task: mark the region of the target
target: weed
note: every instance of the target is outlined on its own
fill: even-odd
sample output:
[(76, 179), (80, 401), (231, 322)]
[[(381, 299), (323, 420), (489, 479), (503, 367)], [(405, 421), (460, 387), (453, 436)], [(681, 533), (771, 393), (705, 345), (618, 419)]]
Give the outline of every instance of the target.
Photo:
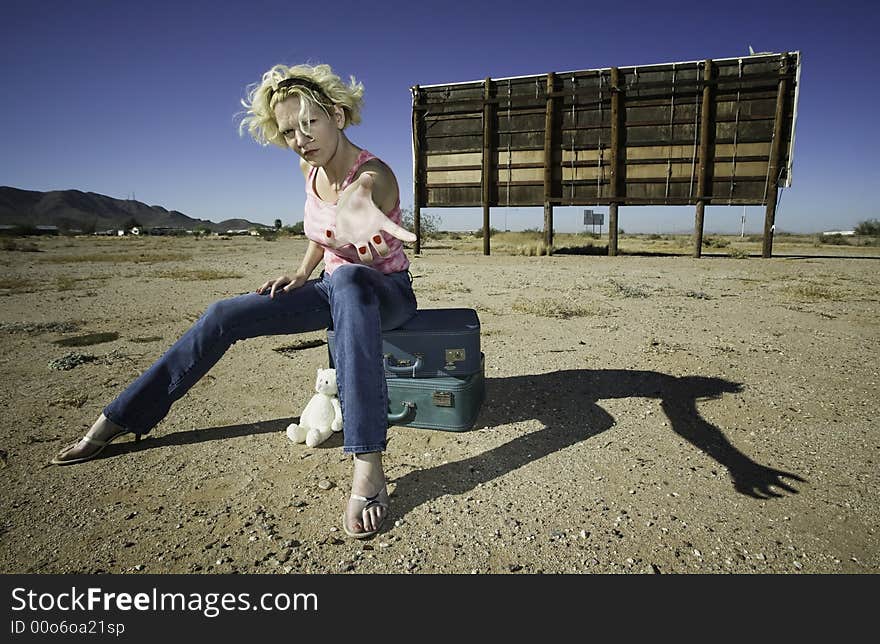
[(829, 235), (823, 235), (818, 236), (819, 243), (829, 245), (849, 245), (849, 241), (844, 236), (839, 234)]
[(79, 325), (75, 322), (46, 322), (42, 323), (20, 322), (16, 323), (0, 323), (0, 331), (13, 332), (24, 332), (32, 334), (39, 334), (48, 332), (59, 333), (66, 333), (78, 331)]
[(181, 281), (204, 281), (226, 279), (235, 279), (242, 278), (243, 274), (206, 269), (197, 269), (193, 270), (163, 271), (156, 273), (156, 277), (175, 279)]
[(714, 237), (708, 236), (703, 238), (702, 243), (703, 247), (714, 248), (725, 248), (730, 245), (730, 241), (726, 239), (719, 237)]
[(73, 395), (53, 400), (49, 402), (49, 406), (56, 406), (78, 408), (82, 408), (89, 400), (88, 396), (84, 394)]
[(471, 289), (463, 284), (462, 282), (455, 281), (451, 282), (440, 282), (428, 284), (424, 287), (432, 292), (455, 293), (470, 293)]
[(836, 291), (820, 285), (806, 283), (808, 284), (798, 284), (790, 286), (784, 288), (784, 291), (794, 296), (811, 300), (821, 300), (838, 301), (846, 299), (846, 293), (840, 291)]
[(7, 295), (31, 292), (35, 290), (36, 283), (34, 281), (23, 278), (0, 278), (0, 295)]
[(584, 317), (599, 314), (595, 308), (588, 308), (572, 301), (562, 301), (546, 298), (534, 300), (528, 300), (520, 298), (513, 302), (512, 307), (514, 311), (546, 317), (565, 319), (576, 317)]
[(79, 255), (62, 255), (46, 258), (42, 261), (49, 263), (87, 263), (92, 262), (115, 263), (158, 263), (162, 262), (187, 261), (191, 259), (191, 255), (182, 253), (169, 252), (159, 253), (131, 252), (127, 253), (121, 252), (94, 253)]
[(70, 352), (57, 359), (51, 360), (48, 364), (49, 368), (55, 370), (70, 370), (82, 364), (96, 361), (98, 357), (91, 355), (74, 353)]
[(0, 249), (7, 251), (34, 252), (41, 252), (37, 245), (32, 242), (20, 242), (13, 239), (3, 238), (0, 242)]
[(608, 281), (613, 295), (620, 295), (624, 297), (641, 298), (646, 298), (650, 296), (650, 292), (642, 288), (629, 286), (621, 284), (612, 279)]
[(735, 259), (746, 259), (749, 257), (749, 253), (745, 250), (740, 248), (731, 248), (728, 252), (728, 257)]

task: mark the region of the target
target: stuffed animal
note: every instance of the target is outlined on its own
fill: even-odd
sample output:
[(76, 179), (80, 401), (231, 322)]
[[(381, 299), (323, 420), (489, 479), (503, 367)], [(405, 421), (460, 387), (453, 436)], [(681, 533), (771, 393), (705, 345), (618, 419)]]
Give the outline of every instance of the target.
[(340, 403), (337, 396), (338, 392), (335, 369), (318, 369), (315, 388), (316, 392), (307, 404), (301, 415), (299, 424), (293, 423), (288, 426), (286, 432), (288, 437), (295, 443), (305, 443), (310, 447), (315, 447), (328, 439), (332, 432), (342, 431), (342, 415)]

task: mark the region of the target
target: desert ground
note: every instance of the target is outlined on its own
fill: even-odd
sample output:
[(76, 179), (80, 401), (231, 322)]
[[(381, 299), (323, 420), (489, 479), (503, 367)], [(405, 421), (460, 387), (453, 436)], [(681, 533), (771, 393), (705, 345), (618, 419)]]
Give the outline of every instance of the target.
[(621, 237), (621, 249), (643, 251), (614, 258), (586, 252), (537, 255), (521, 240), (501, 235), (488, 258), (475, 238), (430, 240), (411, 264), (421, 308), (472, 307), (480, 314), (488, 394), (474, 430), (456, 433), (392, 426), (386, 460), (393, 513), (382, 533), (365, 542), (346, 539), (340, 517), (351, 479), (339, 433), (315, 449), (289, 442), (284, 430), (311, 398), (316, 368), (328, 366), (325, 333), (264, 337), (238, 343), (143, 441), (119, 440), (94, 461), (64, 468), (47, 463), (58, 450), (84, 433), (108, 402), (160, 355), (215, 300), (245, 292), (297, 266), (306, 243), (302, 238), (29, 238), (4, 242), (0, 283), (0, 573), (877, 573), (880, 569), (878, 391), (880, 359), (880, 249), (777, 240), (772, 260), (746, 256), (760, 247), (753, 239), (710, 245), (703, 259), (650, 252), (687, 249), (687, 240)]

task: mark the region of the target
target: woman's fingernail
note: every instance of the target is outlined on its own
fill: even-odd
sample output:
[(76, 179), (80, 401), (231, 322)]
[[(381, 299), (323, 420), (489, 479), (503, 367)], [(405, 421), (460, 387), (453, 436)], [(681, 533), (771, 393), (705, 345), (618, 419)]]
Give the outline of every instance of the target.
[(326, 235), (328, 238), (332, 237), (332, 232), (330, 230), (326, 230)]
[(360, 246), (362, 247), (358, 247), (358, 252), (361, 254), (366, 254), (366, 250), (367, 250), (365, 246)]
[(382, 237), (378, 234), (373, 237), (373, 241), (378, 244), (382, 242)]

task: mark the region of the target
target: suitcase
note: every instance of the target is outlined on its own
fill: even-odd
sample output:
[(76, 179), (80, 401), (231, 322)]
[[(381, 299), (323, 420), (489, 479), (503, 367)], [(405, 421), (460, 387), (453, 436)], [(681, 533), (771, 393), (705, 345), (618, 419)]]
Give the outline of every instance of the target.
[[(466, 377), (481, 371), (480, 323), (475, 309), (421, 309), (404, 325), (393, 330), (382, 332), (382, 350), (386, 376), (390, 380), (397, 378), (411, 378)], [(327, 333), (331, 367), (333, 366), (334, 332), (331, 328)]]
[(470, 430), (474, 425), (485, 396), (484, 371), (484, 357), (481, 353), (479, 371), (463, 377), (401, 378), (403, 377), (387, 378), (389, 405), (388, 423), (394, 425), (458, 432)]

